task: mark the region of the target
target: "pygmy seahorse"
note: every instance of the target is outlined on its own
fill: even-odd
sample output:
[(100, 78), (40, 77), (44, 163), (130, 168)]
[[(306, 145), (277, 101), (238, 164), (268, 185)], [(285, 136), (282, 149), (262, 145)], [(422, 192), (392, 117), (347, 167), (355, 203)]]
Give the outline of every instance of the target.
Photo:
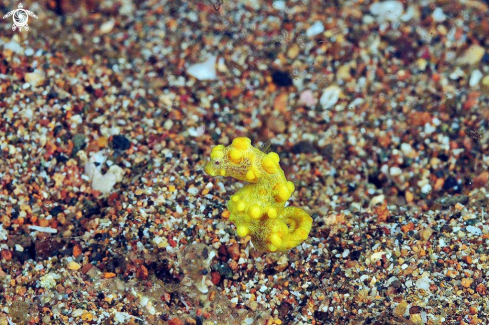
[(312, 226), (312, 217), (301, 208), (293, 207), (284, 207), (286, 202), (291, 196), (295, 189), (294, 184), (287, 180), (279, 164), (280, 159), (277, 153), (271, 152), (267, 154), (252, 146), (250, 138), (240, 137), (233, 140), (232, 144), (228, 146), (218, 145), (212, 148), (210, 158), (204, 169), (205, 173), (211, 176), (229, 176), (248, 183), (230, 198), (227, 204), (230, 214), (229, 218), (236, 226), (239, 237), (251, 236), (252, 243), (258, 250), (266, 252), (287, 251), (302, 243), (308, 236)]

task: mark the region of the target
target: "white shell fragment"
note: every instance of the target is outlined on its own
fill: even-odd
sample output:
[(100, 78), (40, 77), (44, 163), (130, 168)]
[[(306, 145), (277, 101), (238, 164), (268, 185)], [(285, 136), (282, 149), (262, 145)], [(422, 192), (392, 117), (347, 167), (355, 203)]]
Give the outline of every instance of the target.
[(7, 232), (4, 228), (3, 230), (3, 224), (0, 224), (0, 240), (7, 240), (8, 236), (8, 230)]
[(320, 99), (320, 103), (323, 108), (326, 109), (332, 108), (337, 102), (339, 98), (341, 93), (341, 89), (337, 86), (331, 86), (327, 88), (326, 88), (323, 93)]
[(20, 44), (13, 40), (12, 40), (9, 42), (4, 44), (4, 50), (9, 50), (17, 54), (23, 54), (24, 50), (24, 49)]
[(476, 236), (478, 236), (482, 235), (482, 230), (480, 228), (470, 225), (466, 227), (466, 230), (470, 233)]
[(192, 76), (198, 79), (199, 80), (214, 80), (217, 78), (216, 69), (216, 56), (210, 56), (206, 61), (192, 65), (187, 69), (187, 73)]
[(398, 1), (384, 1), (380, 2), (373, 3), (370, 7), (370, 11), (373, 15), (377, 16), (378, 20), (382, 22), (385, 21), (396, 21), (400, 20), (404, 10), (402, 2)]
[(380, 195), (373, 197), (369, 204), (369, 206), (375, 206), (375, 205), (383, 203), (385, 199), (385, 196), (381, 194), (382, 195)]
[(29, 225), (28, 228), (33, 230), (36, 231), (47, 233), (56, 233), (58, 232), (57, 229), (49, 227), (44, 227), (32, 225)]
[(106, 174), (102, 175), (101, 172), (101, 165), (97, 166), (93, 163), (103, 158), (103, 154), (99, 152), (91, 156), (90, 160), (88, 160), (84, 151), (79, 151), (78, 155), (84, 164), (84, 171), (85, 179), (92, 180), (92, 188), (103, 193), (108, 193), (112, 191), (113, 187), (117, 182), (121, 182), (123, 178), (124, 172), (122, 168), (117, 165), (112, 165), (109, 169)]
[(200, 127), (194, 128), (192, 127), (188, 129), (189, 135), (194, 136), (192, 137), (197, 137), (202, 136), (205, 132), (205, 125), (198, 126)]
[(122, 181), (123, 176), (124, 172), (122, 168), (116, 165), (112, 165), (109, 169), (106, 174), (102, 175), (98, 169), (95, 169), (93, 176), (92, 184), (92, 188), (99, 191), (103, 193), (108, 193), (112, 191), (114, 185), (118, 182)]
[(284, 10), (286, 9), (286, 5), (284, 1), (278, 0), (276, 1), (274, 1), (272, 5), (274, 9), (279, 10)]
[(424, 273), (422, 277), (421, 277), (417, 280), (415, 285), (418, 290), (421, 289), (428, 291), (431, 283), (434, 282), (428, 277), (428, 273)]

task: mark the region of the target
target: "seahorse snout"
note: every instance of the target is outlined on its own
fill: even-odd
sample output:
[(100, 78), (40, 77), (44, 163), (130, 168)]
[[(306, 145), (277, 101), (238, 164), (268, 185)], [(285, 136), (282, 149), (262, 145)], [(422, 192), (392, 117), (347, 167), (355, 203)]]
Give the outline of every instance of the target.
[(212, 160), (205, 165), (204, 170), (205, 173), (210, 176), (217, 176), (217, 173), (213, 166)]

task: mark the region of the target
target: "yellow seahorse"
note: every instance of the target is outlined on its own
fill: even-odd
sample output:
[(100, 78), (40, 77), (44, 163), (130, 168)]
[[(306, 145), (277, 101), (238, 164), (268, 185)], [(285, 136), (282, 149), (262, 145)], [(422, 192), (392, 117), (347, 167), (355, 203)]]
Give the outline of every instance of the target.
[(279, 164), (280, 159), (277, 153), (273, 152), (266, 154), (251, 145), (251, 139), (244, 137), (233, 139), (232, 144), (228, 146), (218, 145), (212, 148), (210, 158), (204, 169), (205, 173), (211, 176), (229, 176), (249, 183), (232, 196), (228, 203), (230, 214), (229, 219), (236, 225), (237, 233), (241, 238), (250, 235), (254, 245), (258, 250), (266, 252), (287, 251), (302, 243), (308, 236), (312, 226), (312, 217), (301, 208), (293, 207), (284, 207), (286, 202), (291, 196), (295, 189), (294, 184), (287, 180)]

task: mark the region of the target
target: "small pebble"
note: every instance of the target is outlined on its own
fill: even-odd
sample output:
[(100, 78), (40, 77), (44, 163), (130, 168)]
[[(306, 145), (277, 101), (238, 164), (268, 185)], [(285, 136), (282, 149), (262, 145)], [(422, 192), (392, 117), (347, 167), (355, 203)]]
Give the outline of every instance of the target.
[(430, 193), (432, 189), (432, 186), (430, 184), (426, 184), (424, 185), (423, 185), (421, 189), (421, 193), (426, 194)]
[(442, 9), (442, 8), (437, 7), (433, 12), (432, 16), (434, 21), (437, 22), (441, 22), (445, 21), (446, 17)]
[(391, 167), (390, 170), (390, 175), (396, 177), (394, 176), (398, 176), (402, 174), (402, 170), (398, 167)]
[(480, 228), (473, 226), (467, 226), (466, 229), (468, 232), (476, 236), (478, 236), (482, 235), (482, 230)]
[(109, 20), (101, 25), (100, 30), (101, 33), (104, 34), (111, 32), (115, 25), (115, 20)]
[(313, 92), (310, 90), (306, 90), (302, 92), (300, 96), (299, 103), (306, 105), (308, 107), (312, 107), (316, 105), (317, 104), (317, 100), (314, 96)]
[(284, 10), (286, 9), (286, 5), (284, 1), (278, 0), (276, 1), (274, 1), (272, 5), (273, 8), (279, 10)]
[(80, 269), (81, 267), (81, 265), (79, 263), (72, 261), (68, 263), (67, 268), (70, 270), (76, 271)]
[(324, 27), (322, 23), (323, 22), (317, 21), (307, 29), (306, 32), (307, 37), (312, 37), (321, 33), (324, 31)]
[(480, 70), (474, 70), (471, 75), (470, 78), (469, 82), (469, 86), (472, 87), (476, 86), (480, 81), (482, 79), (483, 75)]
[(457, 61), (459, 65), (466, 65), (464, 64), (473, 65), (478, 64), (484, 55), (485, 51), (485, 50), (482, 46), (475, 44), (469, 47)]
[(474, 280), (471, 278), (463, 278), (461, 282), (461, 284), (463, 287), (468, 288), (470, 287)]
[(404, 155), (409, 156), (411, 153), (413, 149), (412, 148), (410, 144), (406, 143), (402, 143), (401, 146), (401, 151), (402, 151)]

